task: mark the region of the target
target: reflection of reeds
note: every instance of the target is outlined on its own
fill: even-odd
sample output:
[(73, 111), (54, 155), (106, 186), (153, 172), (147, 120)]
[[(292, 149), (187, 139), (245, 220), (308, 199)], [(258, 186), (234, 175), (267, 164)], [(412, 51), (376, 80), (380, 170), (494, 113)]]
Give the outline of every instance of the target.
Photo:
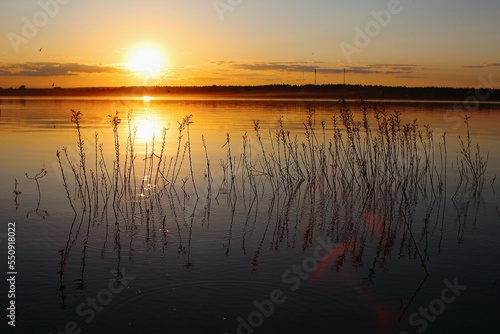
[(29, 180), (34, 180), (36, 183), (38, 194), (38, 199), (37, 206), (35, 211), (38, 212), (40, 206), (41, 200), (41, 190), (40, 185), (38, 180), (46, 176), (47, 174), (47, 172), (43, 167), (39, 173), (38, 173), (33, 177), (28, 176), (28, 173), (25, 173), (26, 178), (31, 179)]
[(15, 183), (15, 188), (13, 192), (16, 196), (16, 199), (21, 193), (22, 195), (22, 193), (21, 189), (20, 191), (18, 186), (19, 184), (17, 178), (14, 179)]
[(22, 194), (22, 192), (18, 187), (19, 184), (17, 178), (14, 179), (15, 183), (15, 188), (13, 192), (15, 194), (14, 203), (15, 201), (16, 210), (18, 209), (19, 205), (18, 200), (18, 196)]

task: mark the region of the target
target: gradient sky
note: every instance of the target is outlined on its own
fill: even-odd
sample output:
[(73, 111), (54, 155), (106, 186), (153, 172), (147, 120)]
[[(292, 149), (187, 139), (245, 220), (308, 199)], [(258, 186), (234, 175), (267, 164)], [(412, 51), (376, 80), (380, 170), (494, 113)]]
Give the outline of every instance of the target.
[[(29, 87), (125, 86), (146, 85), (211, 85), (302, 84), (314, 83), (316, 70), (317, 84), (342, 83), (344, 67), (348, 84), (425, 86), (478, 87), (489, 81), (489, 87), (500, 88), (500, 25), (498, 20), (500, 0), (402, 0), (387, 24), (376, 23), (372, 13), (387, 9), (394, 0), (131, 0), (0, 0), (0, 88), (15, 87), (23, 84)], [(147, 45), (161, 52), (162, 67), (155, 63), (150, 66), (155, 69), (146, 74), (131, 67), (133, 54)], [(356, 35), (370, 27), (369, 41)], [(37, 32), (26, 28), (27, 23), (34, 24), (38, 20)], [(351, 54), (342, 51), (342, 46), (351, 50)]]

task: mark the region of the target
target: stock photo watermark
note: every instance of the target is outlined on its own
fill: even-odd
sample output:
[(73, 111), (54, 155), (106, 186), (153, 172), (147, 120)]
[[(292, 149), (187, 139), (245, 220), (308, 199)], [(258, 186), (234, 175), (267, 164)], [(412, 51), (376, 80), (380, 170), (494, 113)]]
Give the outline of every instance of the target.
[[(109, 280), (106, 288), (100, 289), (94, 297), (88, 297), (76, 307), (76, 313), (86, 325), (94, 321), (98, 313), (102, 312), (105, 308), (107, 306), (113, 301), (114, 295), (120, 294), (125, 288), (129, 286), (129, 282), (135, 279), (135, 276), (126, 273), (126, 268), (122, 268), (122, 271), (110, 270), (114, 277)], [(80, 320), (80, 324), (76, 321), (69, 321), (64, 325), (64, 330), (56, 333), (49, 332), (49, 334), (78, 334), (82, 332), (82, 324)]]
[(38, 2), (39, 8), (31, 17), (22, 16), (21, 21), (22, 24), (19, 33), (15, 32), (10, 32), (6, 34), (13, 50), (17, 53), (20, 51), (20, 46), (28, 44), (30, 40), (34, 39), (38, 34), (40, 30), (47, 26), (51, 18), (53, 18), (60, 12), (61, 6), (68, 4), (72, 0), (41, 0)]
[(7, 232), (6, 236), (7, 240), (7, 270), (6, 275), (8, 278), (6, 279), (7, 283), (7, 289), (8, 304), (7, 313), (8, 325), (15, 327), (16, 325), (16, 278), (17, 274), (16, 265), (16, 222), (9, 222), (7, 226)]
[[(288, 286), (290, 291), (294, 292), (301, 286), (302, 282), (307, 281), (313, 273), (317, 270), (320, 263), (326, 259), (333, 253), (337, 245), (327, 239), (318, 238), (316, 239), (318, 244), (314, 249), (313, 254), (304, 258), (300, 264), (295, 264), (281, 274), (281, 279), (282, 283)], [(244, 317), (238, 316), (236, 320), (238, 324), (236, 329), (236, 333), (241, 334), (252, 334), (258, 328), (264, 324), (265, 320), (273, 315), (276, 307), (286, 302), (287, 298), (283, 289), (275, 289), (270, 292), (269, 298), (260, 301), (256, 300), (253, 301), (254, 310)], [(223, 334), (229, 334), (227, 331)]]
[[(351, 62), (353, 54), (360, 54), (362, 50), (368, 47), (374, 38), (378, 37), (385, 27), (386, 29), (392, 21), (393, 16), (401, 14), (403, 12), (404, 8), (400, 0), (389, 0), (387, 4), (387, 9), (382, 9), (378, 11), (372, 10), (371, 9), (370, 14), (373, 19), (366, 23), (363, 29), (358, 26), (354, 28), (355, 35), (351, 44), (344, 41), (339, 44), (339, 46), (347, 62)], [(406, 0), (410, 2), (413, 0)]]
[[(442, 118), (447, 123), (454, 123), (451, 130), (456, 130), (464, 124), (464, 115), (473, 111), (478, 110), (481, 102), (486, 102), (496, 90), (494, 87), (500, 84), (500, 82), (493, 81), (493, 75), (489, 73), (488, 77), (478, 76), (477, 80), (479, 81), (480, 85), (474, 88), (474, 90), (470, 91), (463, 101), (454, 104), (452, 113), (455, 115), (450, 115), (450, 112), (444, 112)], [(441, 128), (435, 128), (433, 131), (436, 138), (444, 135), (445, 131)]]
[(213, 3), (214, 8), (218, 16), (221, 21), (225, 20), (225, 16), (227, 12), (232, 12), (244, 2), (244, 0), (214, 0)]
[(477, 78), (481, 85), (477, 87), (472, 91), (469, 94), (460, 104), (455, 104), (453, 109), (468, 111), (473, 111), (478, 109), (480, 102), (488, 100), (495, 91), (495, 86), (500, 84), (500, 82), (493, 82), (493, 75), (489, 74), (487, 78), (480, 76)]
[[(418, 327), (416, 330), (417, 333), (423, 333), (428, 327), (430, 322), (434, 322), (439, 315), (443, 314), (448, 304), (454, 303), (457, 299), (467, 287), (466, 285), (460, 285), (456, 276), (452, 284), (447, 278), (443, 282), (445, 286), (442, 290), (438, 298), (436, 298), (429, 302), (428, 307), (419, 307), (418, 312), (416, 311), (411, 314), (409, 318), (409, 324), (413, 327)], [(402, 331), (398, 334), (410, 334), (408, 331)]]

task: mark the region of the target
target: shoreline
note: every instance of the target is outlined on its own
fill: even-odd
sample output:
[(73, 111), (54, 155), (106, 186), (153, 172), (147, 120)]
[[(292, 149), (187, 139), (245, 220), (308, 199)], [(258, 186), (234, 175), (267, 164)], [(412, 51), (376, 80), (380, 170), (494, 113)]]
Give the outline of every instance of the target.
[(471, 88), (417, 87), (368, 86), (354, 85), (308, 85), (302, 86), (280, 85), (271, 85), (267, 86), (211, 86), (189, 87), (103, 87), (63, 88), (58, 87), (50, 88), (27, 88), (23, 86), (16, 88), (0, 88), (0, 97), (24, 98), (29, 97), (67, 98), (74, 97), (102, 97), (114, 98), (118, 97), (139, 98), (147, 96), (157, 99), (213, 99), (275, 99), (298, 100), (338, 100), (342, 99), (351, 100), (411, 101), (417, 102), (421, 101), (438, 102), (467, 102), (471, 103), (480, 102), (500, 102), (500, 91), (490, 88), (475, 89)]

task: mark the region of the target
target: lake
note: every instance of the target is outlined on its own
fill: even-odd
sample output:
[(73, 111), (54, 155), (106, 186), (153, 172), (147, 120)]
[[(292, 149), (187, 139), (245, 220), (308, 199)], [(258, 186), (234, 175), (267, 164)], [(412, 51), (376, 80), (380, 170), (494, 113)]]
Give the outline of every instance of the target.
[[(15, 333), (397, 333), (497, 333), (500, 291), (500, 236), (499, 189), (496, 177), (500, 172), (500, 104), (482, 103), (472, 107), (463, 103), (402, 101), (350, 102), (302, 100), (189, 99), (133, 98), (0, 98), (0, 147), (1, 151), (0, 232), (4, 277), (15, 277), (15, 286), (2, 280), (3, 312), (15, 300)], [(5, 262), (8, 254), (15, 256), (15, 266), (9, 269)], [(15, 254), (7, 248), (15, 229)], [(465, 108), (471, 118), (464, 122)], [(12, 319), (3, 316), (2, 326)], [(5, 298), (13, 288), (16, 295)]]

